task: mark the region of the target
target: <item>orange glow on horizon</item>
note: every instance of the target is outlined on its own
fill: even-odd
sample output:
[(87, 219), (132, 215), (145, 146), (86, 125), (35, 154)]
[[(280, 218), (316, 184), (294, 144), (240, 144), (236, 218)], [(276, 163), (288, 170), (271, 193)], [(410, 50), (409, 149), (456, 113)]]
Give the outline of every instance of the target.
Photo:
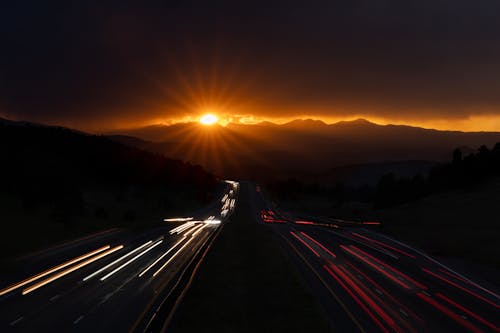
[[(373, 123), (381, 125), (403, 125), (440, 130), (472, 132), (488, 131), (495, 132), (500, 132), (500, 115), (477, 115), (461, 118), (434, 118), (426, 119), (420, 118), (416, 119), (406, 118), (381, 117), (359, 113), (353, 113), (352, 115), (338, 116), (328, 116), (310, 113), (306, 114), (299, 114), (291, 116), (278, 116), (244, 113), (244, 112), (232, 114), (225, 112), (217, 113), (217, 124), (221, 126), (227, 126), (228, 124), (253, 125), (263, 122), (270, 122), (279, 125), (298, 119), (305, 119), (320, 120), (327, 124), (333, 124), (340, 121), (350, 121), (362, 118)], [(115, 119), (108, 119), (87, 123), (83, 120), (70, 122), (48, 121), (42, 122), (48, 125), (63, 126), (78, 129), (92, 133), (97, 133), (104, 134), (119, 130), (128, 130), (155, 125), (161, 125), (168, 126), (183, 123), (197, 123), (201, 125), (199, 112), (191, 115), (166, 117), (156, 117), (137, 119), (128, 119), (122, 117), (119, 121)]]
[[(317, 115), (302, 115), (286, 117), (272, 117), (248, 115), (238, 115), (220, 114), (216, 123), (222, 126), (226, 126), (230, 123), (244, 125), (255, 125), (264, 122), (270, 122), (279, 125), (298, 119), (309, 119), (322, 121), (327, 124), (333, 124), (342, 121), (352, 121), (358, 119), (363, 119), (379, 125), (402, 125), (426, 128), (430, 129), (454, 131), (475, 132), (485, 131), (500, 132), (500, 115), (495, 115), (473, 116), (467, 118), (453, 119), (431, 119), (427, 120), (419, 119), (396, 119), (370, 116), (361, 114), (357, 115), (341, 117), (332, 117)], [(171, 125), (181, 123), (197, 122), (201, 119), (191, 116), (187, 116), (182, 118), (170, 119), (155, 119), (146, 123), (149, 125), (158, 124)]]

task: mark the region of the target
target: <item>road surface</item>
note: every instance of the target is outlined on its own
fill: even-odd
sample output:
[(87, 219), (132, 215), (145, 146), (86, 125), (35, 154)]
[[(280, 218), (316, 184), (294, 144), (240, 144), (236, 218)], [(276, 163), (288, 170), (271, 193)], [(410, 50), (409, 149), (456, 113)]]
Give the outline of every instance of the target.
[(257, 221), (268, 225), (276, 231), (290, 257), (326, 310), (333, 327), (340, 332), (500, 332), (500, 300), (496, 292), (485, 288), (477, 283), (445, 266), (421, 251), (373, 230), (379, 222), (351, 223), (346, 221), (299, 217), (275, 210), (258, 185), (245, 184), (248, 188), (250, 200), (254, 201)]
[[(7, 276), (3, 276), (0, 283), (0, 332), (131, 332), (157, 331), (166, 317), (164, 306), (171, 297), (177, 297), (185, 274), (201, 256), (201, 252), (220, 226), (232, 213), (236, 206), (238, 183), (228, 181), (224, 196), (203, 213), (183, 218), (166, 218), (165, 226), (139, 232), (115, 230), (106, 232), (42, 252), (18, 264), (18, 269)], [(156, 312), (161, 310), (160, 326), (154, 326)]]

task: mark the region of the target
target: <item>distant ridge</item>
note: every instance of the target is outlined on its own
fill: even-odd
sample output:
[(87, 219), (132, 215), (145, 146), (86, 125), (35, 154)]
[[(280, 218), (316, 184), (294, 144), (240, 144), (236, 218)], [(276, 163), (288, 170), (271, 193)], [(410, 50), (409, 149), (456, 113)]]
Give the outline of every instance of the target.
[(381, 125), (371, 122), (363, 118), (359, 118), (354, 120), (349, 120), (339, 121), (335, 123), (330, 124), (330, 126), (347, 125), (357, 126), (366, 125), (381, 126)]
[(308, 119), (298, 119), (291, 121), (279, 126), (286, 127), (301, 128), (311, 128), (324, 127), (328, 125), (324, 122), (320, 120)]
[[(132, 131), (125, 131), (113, 134), (134, 136), (150, 142), (135, 142), (129, 138), (123, 138), (119, 141), (168, 156), (201, 165), (222, 177), (247, 178), (269, 178), (311, 177), (339, 167), (353, 165), (394, 163), (400, 161), (426, 161), (432, 163), (449, 160), (451, 152), (458, 147), (471, 147), (474, 152), (482, 145), (492, 146), (500, 141), (500, 132), (472, 132), (442, 131), (404, 125), (380, 125), (361, 118), (354, 120), (327, 124), (319, 120), (307, 119), (298, 119), (281, 125), (265, 122), (254, 125), (231, 123), (225, 127), (219, 126), (204, 127), (196, 123), (189, 123), (136, 129)], [(464, 149), (464, 153), (470, 153), (471, 149)]]

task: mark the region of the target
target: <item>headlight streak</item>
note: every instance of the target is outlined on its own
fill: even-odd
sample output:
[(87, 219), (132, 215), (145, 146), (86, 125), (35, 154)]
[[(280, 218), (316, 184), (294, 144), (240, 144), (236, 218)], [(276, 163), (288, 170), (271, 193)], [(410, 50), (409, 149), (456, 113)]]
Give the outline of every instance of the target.
[(191, 221), (183, 224), (169, 231), (170, 234), (176, 233), (180, 233), (181, 232), (187, 228), (195, 224), (193, 223), (195, 222)]
[(203, 227), (203, 224), (200, 224), (191, 229), (187, 231), (183, 234), (184, 237), (188, 236), (190, 234), (192, 235), (195, 231)]
[(43, 272), (37, 274), (29, 278), (17, 283), (10, 286), (4, 289), (0, 290), (0, 296), (1, 296), (23, 286), (43, 277), (59, 270), (72, 264), (94, 255), (110, 248), (110, 244), (90, 252), (68, 261), (64, 263), (51, 268)]
[(163, 254), (158, 258), (149, 266), (138, 275), (138, 277), (141, 277), (154, 266), (162, 259), (167, 255), (183, 241), (186, 239), (186, 236), (185, 236), (182, 238), (170, 248)]
[(193, 217), (181, 217), (177, 218), (169, 218), (163, 220), (166, 222), (180, 222), (189, 221), (193, 220)]
[(163, 239), (161, 239), (155, 243), (151, 246), (137, 255), (120, 266), (111, 272), (104, 276), (100, 278), (100, 281), (104, 281), (105, 280), (131, 263), (154, 248), (159, 245), (163, 242)]
[(208, 224), (220, 224), (221, 222), (220, 220), (216, 219), (210, 219), (212, 220), (207, 220), (203, 221), (203, 223)]
[(110, 254), (123, 248), (123, 245), (120, 245), (101, 253), (82, 262), (65, 270), (54, 275), (31, 286), (23, 290), (21, 294), (25, 295), (45, 285), (74, 271), (106, 256)]
[(192, 233), (191, 236), (191, 237), (195, 237), (197, 235), (206, 227), (207, 227), (207, 223), (206, 225), (204, 225), (200, 228)]
[[(153, 277), (154, 277), (160, 273), (178, 254), (193, 240), (195, 239), (194, 234), (194, 232), (192, 236), (184, 245), (171, 257), (170, 257), (168, 261), (163, 264), (154, 274), (153, 272)], [(204, 225), (203, 228), (205, 227)]]
[(91, 278), (97, 275), (103, 271), (105, 270), (126, 258), (152, 243), (154, 243), (150, 240), (142, 245), (114, 261), (100, 269), (84, 278), (82, 281), (86, 281)]

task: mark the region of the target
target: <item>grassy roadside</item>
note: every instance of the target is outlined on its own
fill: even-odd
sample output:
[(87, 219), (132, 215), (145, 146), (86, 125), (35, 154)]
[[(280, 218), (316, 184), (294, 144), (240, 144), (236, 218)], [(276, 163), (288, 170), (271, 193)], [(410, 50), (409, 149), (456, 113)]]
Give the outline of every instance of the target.
[(230, 222), (224, 227), (207, 256), (174, 319), (169, 331), (178, 332), (210, 331), (215, 332), (325, 332), (330, 330), (327, 320), (322, 317), (319, 305), (303, 284), (282, 250), (272, 231), (268, 227), (255, 222), (249, 203), (247, 187), (243, 184), (240, 194), (239, 205)]

